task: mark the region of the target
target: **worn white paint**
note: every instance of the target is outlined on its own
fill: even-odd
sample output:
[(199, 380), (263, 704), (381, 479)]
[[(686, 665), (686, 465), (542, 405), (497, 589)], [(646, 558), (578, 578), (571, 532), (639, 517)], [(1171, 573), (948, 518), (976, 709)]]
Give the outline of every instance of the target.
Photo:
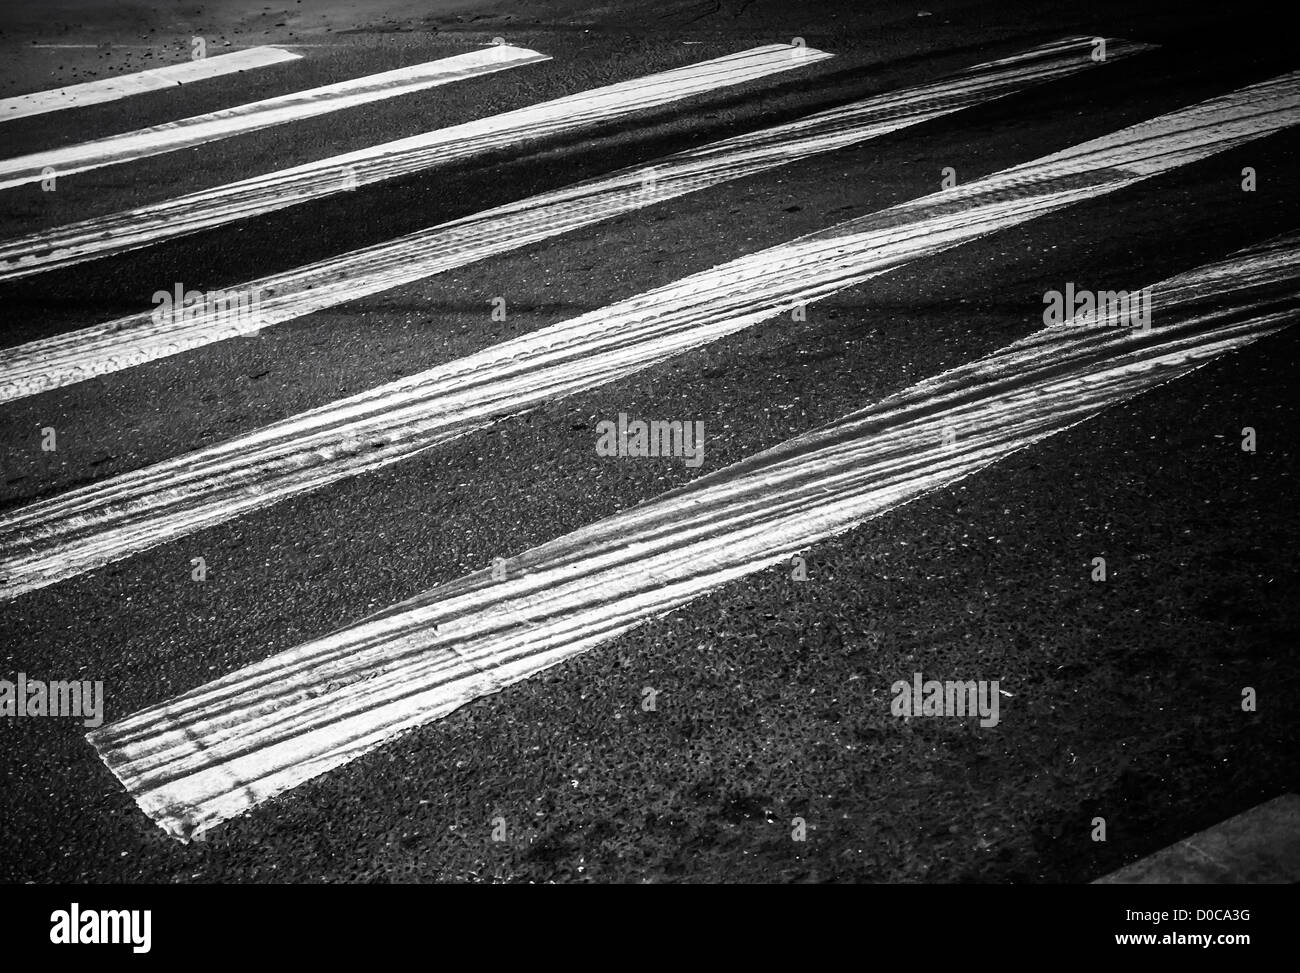
[(144, 811), (171, 835), (185, 840), (300, 783), (354, 759), (399, 734), (575, 655), (719, 586), (766, 567), (900, 504), (953, 482), (1294, 321), (1300, 297), (1300, 237), (1292, 236), (1156, 285), (1155, 327), (1148, 332), (1098, 325), (1046, 329), (983, 359), (938, 375), (857, 413), (511, 559), (500, 582), (486, 569), (417, 596), (328, 636), (305, 643), (93, 732), (87, 737)]
[(536, 51), (507, 45), (498, 45), (441, 59), (246, 104), (78, 144), (7, 159), (0, 160), (0, 190), (43, 180), (47, 168), (64, 177), (91, 169), (128, 162), (282, 124), (292, 122), (550, 59)]
[(170, 540), (327, 484), (393, 463), (538, 404), (607, 383), (887, 272), (901, 265), (1086, 199), (1092, 199), (1300, 121), (1299, 71), (1146, 122), (964, 185), (929, 195), (736, 260), (604, 308), (497, 345), (460, 359), (277, 422), (230, 441), (79, 488), (0, 516), (0, 597), (12, 597), (107, 564)]
[(298, 59), (301, 55), (276, 47), (262, 46), (123, 75), (110, 77), (49, 90), (0, 99), (0, 121), (111, 101), (141, 93), (174, 87), (195, 81)]
[[(714, 185), (852, 145), (1095, 66), (1092, 39), (1072, 37), (913, 88), (872, 97), (808, 117), (689, 150), (325, 260), (227, 288), (261, 298), (258, 317), (234, 318), (204, 311), (187, 320), (155, 322), (147, 312), (0, 350), (0, 402), (38, 393), (221, 341), (399, 286)], [(1105, 65), (1150, 48), (1145, 45), (1110, 39)]]
[(500, 149), (621, 119), (635, 112), (659, 107), (676, 101), (808, 66), (832, 56), (808, 47), (800, 57), (789, 44), (765, 46), (660, 73), (623, 82), (211, 188), (153, 204), (44, 231), (0, 245), (0, 281), (147, 246), (169, 239), (268, 213), (377, 182), (419, 172)]

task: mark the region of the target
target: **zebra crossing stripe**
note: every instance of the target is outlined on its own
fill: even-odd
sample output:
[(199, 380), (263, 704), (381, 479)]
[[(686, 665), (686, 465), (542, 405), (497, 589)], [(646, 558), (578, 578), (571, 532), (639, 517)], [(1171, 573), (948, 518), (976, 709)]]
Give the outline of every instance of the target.
[(158, 68), (86, 82), (49, 90), (0, 99), (0, 121), (9, 120), (66, 109), (107, 102), (146, 92), (168, 88), (195, 81), (298, 59), (303, 55), (275, 47), (263, 46), (241, 51), (207, 57)]
[(40, 181), (48, 168), (61, 177), (109, 165), (120, 164), (233, 136), (411, 93), (528, 64), (549, 60), (547, 55), (514, 46), (500, 45), (403, 68), (306, 90), (75, 145), (0, 160), (0, 190)]
[(86, 220), (0, 244), (0, 280), (149, 246), (168, 239), (268, 213), (388, 179), (408, 175), (503, 148), (614, 121), (639, 111), (811, 65), (833, 55), (815, 49), (776, 43), (592, 90), (230, 183), (150, 205)]
[(1155, 327), (1146, 331), (1098, 323), (1045, 329), (980, 360), (940, 374), (871, 406), (650, 501), (537, 547), (508, 561), (504, 581), (486, 569), (431, 590), (323, 638), (308, 642), (89, 733), (88, 739), (144, 812), (169, 834), (183, 841), (462, 705), (574, 656), (720, 586), (766, 567), (908, 501), (977, 472), (1001, 459), (1290, 324), (1300, 308), (1300, 237), (1298, 233), (1155, 285)]
[[(965, 70), (952, 77), (866, 99), (790, 122), (664, 157), (645, 166), (636, 166), (358, 250), (228, 288), (227, 293), (259, 296), (257, 314), (234, 315), (206, 305), (179, 319), (155, 320), (149, 311), (0, 350), (0, 402), (32, 395), (242, 335), (472, 263), (679, 196), (855, 144), (1018, 91), (1033, 84), (1066, 77), (1094, 65), (1092, 38), (1070, 38)], [(1147, 45), (1108, 39), (1107, 64), (1151, 48)]]
[(1122, 188), (1300, 122), (1300, 72), (1293, 72), (947, 190), (831, 227), (783, 245), (757, 252), (623, 301), (345, 399), (305, 412), (220, 444), (69, 491), (0, 516), (0, 597), (8, 598), (99, 567), (162, 543), (350, 476), (385, 466), (552, 399), (591, 389), (873, 278), (914, 260)]

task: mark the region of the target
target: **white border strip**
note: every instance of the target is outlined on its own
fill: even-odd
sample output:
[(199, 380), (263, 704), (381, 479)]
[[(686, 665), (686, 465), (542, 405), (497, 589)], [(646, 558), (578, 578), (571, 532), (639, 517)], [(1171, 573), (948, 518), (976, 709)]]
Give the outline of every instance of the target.
[(433, 61), (280, 96), (92, 141), (0, 161), (0, 190), (42, 180), (47, 168), (61, 177), (101, 167), (125, 163), (237, 135), (408, 94), (525, 65), (550, 60), (549, 56), (531, 50), (507, 45), (498, 45)]
[[(372, 246), (225, 289), (229, 293), (259, 296), (259, 314), (240, 317), (200, 308), (189, 319), (154, 321), (148, 312), (0, 350), (0, 402), (31, 395), (221, 341), (412, 282), (689, 193), (862, 142), (1095, 66), (1092, 38), (1073, 38), (1036, 48), (1002, 60), (969, 68), (957, 76), (866, 99), (790, 122), (676, 154)], [(1107, 63), (1150, 49), (1147, 45), (1108, 39)]]
[(811, 49), (778, 43), (619, 83), (247, 179), (124, 212), (97, 217), (0, 244), (0, 281), (151, 245), (169, 239), (275, 211), (381, 181), (418, 172), (499, 149), (617, 120), (633, 113), (810, 65), (833, 55)]
[(199, 80), (299, 59), (302, 55), (276, 47), (261, 46), (246, 50), (212, 56), (139, 72), (96, 80), (55, 89), (0, 99), (0, 122), (39, 114), (111, 101), (146, 92), (168, 88)]
[(981, 360), (941, 374), (870, 407), (651, 501), (525, 552), (508, 562), (504, 581), (483, 570), (432, 590), (340, 631), (283, 652), (91, 733), (88, 738), (143, 811), (171, 836), (184, 840), (475, 699), (571, 657), (730, 581), (750, 574), (923, 494), (951, 484), (1005, 457), (1292, 323), (1300, 306), (1300, 237), (1294, 236), (1155, 286), (1155, 328), (1149, 333), (1104, 325), (1047, 329)]
[(0, 598), (8, 598), (68, 578), (281, 500), (401, 460), (538, 404), (610, 382), (926, 256), (1076, 203), (1097, 197), (1300, 122), (1300, 72), (1293, 72), (1044, 157), (742, 258), (643, 294), (357, 395), (299, 414), (238, 438), (31, 504), (0, 517)]

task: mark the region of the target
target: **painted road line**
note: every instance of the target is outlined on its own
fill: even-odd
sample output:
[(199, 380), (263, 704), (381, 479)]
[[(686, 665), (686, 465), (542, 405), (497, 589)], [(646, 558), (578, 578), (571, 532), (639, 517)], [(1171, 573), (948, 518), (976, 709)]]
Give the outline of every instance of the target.
[(426, 170), (496, 150), (617, 120), (633, 113), (810, 65), (833, 55), (778, 43), (619, 83), (247, 179), (143, 207), (59, 227), (0, 245), (0, 280), (152, 245), (164, 240), (275, 211), (373, 183)]
[(47, 169), (64, 176), (100, 167), (130, 162), (228, 137), (333, 112), (550, 59), (537, 51), (506, 45), (498, 45), (429, 62), (259, 101), (71, 146), (0, 160), (0, 190), (42, 180)]
[(303, 55), (276, 47), (262, 46), (251, 49), (208, 57), (144, 71), (76, 84), (56, 89), (0, 99), (0, 121), (20, 118), (60, 110), (111, 101), (138, 94), (298, 59)]
[(275, 795), (352, 760), (396, 736), (671, 611), (714, 588), (767, 567), (891, 508), (966, 477), (1009, 455), (1285, 326), (1300, 314), (1300, 236), (1292, 236), (1154, 286), (1153, 327), (1148, 331), (1101, 324), (1047, 329), (972, 363), (940, 374), (845, 418), (508, 560), (503, 581), (485, 569), (431, 590), (325, 637), (305, 643), (90, 733), (88, 739), (145, 813), (171, 836), (187, 840)]
[(1300, 122), (1300, 71), (1150, 120), (958, 187), (929, 195), (736, 260), (451, 362), (277, 422), (232, 440), (69, 491), (0, 516), (0, 598), (6, 598), (68, 578), (284, 499), (396, 462), (544, 402), (600, 386), (895, 269), (913, 260), (1118, 189)]
[[(873, 97), (798, 120), (679, 153), (335, 257), (226, 289), (235, 293), (259, 296), (257, 315), (232, 315), (201, 305), (188, 319), (155, 321), (148, 311), (0, 351), (0, 402), (67, 385), (241, 335), (421, 279), (695, 191), (862, 142), (1094, 66), (1092, 38), (1071, 38), (962, 71), (957, 75), (912, 88)], [(1147, 45), (1107, 39), (1106, 64), (1151, 48)]]
[(1300, 795), (1286, 794), (1254, 807), (1096, 880), (1093, 884), (1228, 885), (1294, 884), (1300, 881)]

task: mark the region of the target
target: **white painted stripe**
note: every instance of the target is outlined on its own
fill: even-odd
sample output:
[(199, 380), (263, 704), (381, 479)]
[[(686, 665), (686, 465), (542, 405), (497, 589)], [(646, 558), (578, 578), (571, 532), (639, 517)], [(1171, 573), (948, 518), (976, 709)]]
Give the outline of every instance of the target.
[[(0, 351), (0, 402), (23, 397), (234, 337), (405, 284), (688, 193), (861, 142), (1094, 66), (1092, 38), (1071, 38), (914, 88), (877, 96), (791, 122), (689, 150), (366, 248), (229, 288), (237, 293), (261, 295), (259, 315), (237, 318), (200, 309), (191, 320), (154, 322), (148, 311)], [(1107, 64), (1150, 48), (1146, 45), (1108, 39)]]
[(124, 163), (294, 121), (329, 113), (529, 64), (550, 60), (549, 56), (524, 48), (500, 45), (416, 65), (289, 94), (92, 141), (0, 161), (0, 190), (42, 180), (47, 167), (62, 177), (100, 167)]
[(591, 389), (887, 272), (909, 261), (1126, 186), (1300, 121), (1300, 71), (1151, 120), (956, 188), (930, 195), (737, 260), (412, 376), (271, 424), (244, 436), (26, 506), (0, 517), (0, 597), (16, 596), (332, 482), (396, 462), (510, 415), (559, 397)]
[(779, 43), (580, 93), (232, 183), (124, 212), (95, 218), (24, 237), (0, 246), (0, 280), (140, 248), (182, 235), (271, 212), (354, 188), (425, 170), (506, 147), (617, 120), (638, 111), (810, 65), (833, 55)]
[(147, 70), (4, 99), (0, 99), (0, 121), (25, 117), (60, 110), (111, 101), (138, 94), (298, 59), (303, 55), (275, 47), (263, 46)]
[[(875, 405), (650, 501), (510, 559), (505, 581), (479, 571), (90, 733), (88, 738), (143, 811), (170, 835), (186, 840), (300, 783), (350, 761), (399, 734), (594, 646), (729, 581), (760, 570), (900, 504), (952, 482), (1294, 321), (1300, 295), (1300, 237), (1294, 236), (1156, 286), (1153, 330), (1144, 332), (1101, 325), (1047, 329), (974, 363), (943, 373)], [(958, 430), (956, 442), (943, 442), (948, 427)]]
[[(158, 45), (154, 44), (99, 43), (39, 43), (30, 45), (33, 49), (157, 49)], [(279, 42), (279, 46), (287, 48), (338, 48), (342, 46), (340, 42), (324, 43)], [(222, 43), (223, 48), (229, 47), (233, 49), (246, 49), (260, 45), (253, 45), (230, 43)]]
[(1093, 884), (1194, 885), (1263, 885), (1300, 883), (1300, 794), (1281, 795), (1216, 824), (1095, 880)]

